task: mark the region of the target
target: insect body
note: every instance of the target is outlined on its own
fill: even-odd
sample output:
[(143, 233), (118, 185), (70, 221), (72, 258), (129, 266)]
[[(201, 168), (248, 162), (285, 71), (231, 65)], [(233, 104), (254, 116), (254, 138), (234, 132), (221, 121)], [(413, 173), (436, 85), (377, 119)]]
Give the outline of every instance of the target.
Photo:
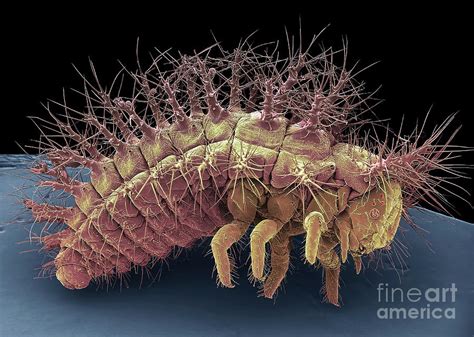
[[(31, 170), (42, 178), (38, 185), (68, 192), (75, 198), (75, 207), (65, 207), (25, 200), (38, 222), (67, 224), (65, 229), (40, 237), (45, 249), (59, 251), (55, 259), (46, 266), (54, 268), (58, 280), (67, 288), (78, 289), (88, 286), (91, 280), (119, 276), (138, 266), (144, 267), (168, 257), (175, 248), (188, 248), (201, 239), (212, 236), (211, 245), (220, 285), (233, 288), (232, 276), (234, 261), (230, 255), (231, 247), (250, 233), (251, 274), (257, 282), (262, 283), (264, 297), (273, 297), (288, 271), (293, 237), (303, 235), (305, 239), (304, 258), (311, 265), (320, 264), (324, 269), (326, 299), (337, 306), (340, 267), (351, 255), (359, 273), (362, 266), (361, 257), (391, 244), (406, 208), (415, 205), (420, 192), (431, 188), (438, 181), (430, 172), (435, 168), (442, 168), (442, 159), (449, 147), (439, 148), (434, 144), (450, 120), (434, 132), (433, 136), (421, 144), (396, 141), (393, 148), (382, 142), (371, 148), (365, 147), (356, 136), (360, 120), (357, 110), (365, 100), (361, 98), (363, 86), (355, 82), (349, 70), (337, 67), (329, 61), (333, 55), (328, 49), (316, 57), (303, 50), (288, 58), (282, 67), (268, 55), (258, 55), (255, 49), (245, 50), (241, 47), (216, 59), (202, 54), (174, 59), (162, 54), (148, 71), (131, 74), (135, 83), (131, 97), (112, 99), (112, 89), (107, 90), (86, 80), (83, 95), (86, 101), (84, 111), (73, 110), (64, 103), (66, 122), (52, 114), (54, 128), (67, 143), (61, 145), (52, 137), (46, 137), (48, 146), (41, 148), (47, 160), (39, 160)], [(90, 170), (90, 182), (82, 182), (69, 174), (66, 168), (83, 166)], [(163, 57), (172, 60), (172, 71), (162, 71), (155, 65)], [(270, 257), (266, 257), (266, 246), (270, 246)]]

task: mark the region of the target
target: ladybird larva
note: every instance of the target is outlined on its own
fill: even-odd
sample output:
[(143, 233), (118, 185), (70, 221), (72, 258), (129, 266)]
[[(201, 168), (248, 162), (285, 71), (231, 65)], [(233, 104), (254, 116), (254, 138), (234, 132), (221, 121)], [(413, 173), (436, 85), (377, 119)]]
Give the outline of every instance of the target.
[[(287, 59), (268, 51), (268, 45), (253, 47), (245, 42), (230, 52), (216, 48), (193, 54), (176, 57), (164, 52), (159, 54), (148, 69), (121, 73), (131, 82), (129, 95), (122, 94), (122, 79), (118, 78), (108, 89), (100, 83), (92, 65), (93, 78), (85, 79), (82, 94), (85, 106), (73, 108), (64, 103), (55, 103), (63, 109), (62, 117), (50, 111), (52, 122), (45, 122), (43, 129), (56, 133), (40, 141), (40, 158), (30, 170), (40, 177), (39, 187), (63, 191), (74, 197), (75, 206), (65, 207), (24, 199), (24, 205), (32, 210), (36, 222), (65, 224), (61, 230), (39, 237), (44, 249), (59, 250), (54, 260), (44, 266), (54, 268), (58, 280), (69, 289), (84, 289), (92, 281), (120, 276), (137, 266), (144, 267), (167, 258), (175, 248), (190, 248), (200, 239), (211, 237), (210, 246), (217, 271), (217, 281), (223, 286), (232, 288), (234, 263), (229, 250), (249, 232), (252, 277), (262, 288), (264, 297), (273, 298), (288, 271), (293, 237), (304, 236), (304, 259), (309, 265), (321, 265), (325, 274), (324, 295), (328, 302), (338, 306), (340, 266), (352, 257), (358, 274), (362, 267), (362, 256), (390, 246), (403, 216), (407, 216), (407, 209), (423, 201), (443, 209), (444, 198), (438, 189), (446, 174), (457, 176), (459, 171), (446, 161), (459, 149), (451, 144), (452, 137), (440, 145), (439, 140), (453, 119), (453, 114), (424, 141), (414, 132), (411, 141), (395, 133), (390, 141), (377, 141), (371, 145), (360, 131), (360, 123), (376, 123), (363, 117), (370, 96), (355, 78), (356, 70), (346, 67), (346, 50), (325, 49), (313, 56), (311, 49), (290, 51)], [(69, 172), (74, 166), (90, 170), (90, 181), (82, 181)], [(339, 56), (343, 60), (340, 67), (334, 62)]]

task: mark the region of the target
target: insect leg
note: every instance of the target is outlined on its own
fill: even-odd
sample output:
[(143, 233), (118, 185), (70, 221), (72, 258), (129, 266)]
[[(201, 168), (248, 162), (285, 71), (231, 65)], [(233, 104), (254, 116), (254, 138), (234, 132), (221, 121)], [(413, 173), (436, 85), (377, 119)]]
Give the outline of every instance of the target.
[(303, 224), (306, 231), (305, 254), (306, 259), (310, 264), (314, 264), (317, 259), (318, 253), (321, 237), (324, 232), (328, 230), (326, 222), (323, 216), (320, 212), (314, 211), (308, 214), (305, 218)]
[(282, 230), (270, 241), (271, 251), (271, 271), (264, 284), (264, 296), (267, 298), (272, 298), (279, 287), (285, 276), (288, 270), (290, 257), (291, 245), (289, 234), (287, 230)]
[(359, 274), (362, 268), (362, 260), (360, 256), (356, 255), (353, 255), (352, 254), (355, 265), (356, 270), (356, 274)]
[(214, 236), (211, 243), (211, 246), (220, 283), (226, 287), (233, 288), (234, 286), (231, 279), (231, 265), (228, 253), (228, 249), (241, 238), (248, 228), (249, 227), (249, 223), (234, 220), (233, 222), (223, 226), (219, 230)]
[(353, 258), (356, 270), (356, 274), (359, 274), (362, 268), (362, 260), (360, 254), (354, 253), (359, 250), (360, 244), (360, 243), (354, 231), (350, 231), (349, 234), (349, 248), (351, 252), (351, 254)]
[(290, 221), (298, 207), (298, 200), (296, 196), (292, 194), (280, 194), (271, 196), (267, 201), (268, 219), (266, 219), (257, 224), (252, 232), (250, 237), (251, 263), (252, 273), (255, 278), (261, 280), (263, 279), (265, 260), (265, 245), (281, 230), (284, 225)]
[(228, 193), (227, 204), (228, 208), (234, 219), (231, 223), (227, 224), (220, 228), (214, 236), (211, 242), (211, 247), (214, 258), (219, 280), (221, 284), (229, 288), (233, 287), (231, 276), (231, 265), (228, 253), (228, 249), (242, 237), (255, 218), (258, 201), (258, 197), (252, 192), (245, 188), (245, 184), (236, 184), (236, 187)]
[(349, 238), (351, 227), (351, 221), (349, 215), (345, 212), (337, 217), (335, 222), (337, 227), (337, 231), (336, 233), (340, 242), (341, 252), (341, 257), (342, 263), (345, 263), (347, 260), (349, 248)]
[(329, 268), (325, 268), (325, 295), (328, 302), (336, 306), (340, 306), (339, 305), (338, 301), (339, 297), (338, 289), (339, 291), (339, 283), (340, 267), (338, 267), (333, 269)]
[(325, 282), (323, 290), (326, 298), (328, 302), (334, 305), (339, 306), (338, 302), (339, 294), (338, 292), (339, 288), (340, 260), (337, 254), (334, 249), (337, 244), (337, 242), (327, 238), (323, 238), (321, 241), (318, 257), (324, 269), (325, 277)]

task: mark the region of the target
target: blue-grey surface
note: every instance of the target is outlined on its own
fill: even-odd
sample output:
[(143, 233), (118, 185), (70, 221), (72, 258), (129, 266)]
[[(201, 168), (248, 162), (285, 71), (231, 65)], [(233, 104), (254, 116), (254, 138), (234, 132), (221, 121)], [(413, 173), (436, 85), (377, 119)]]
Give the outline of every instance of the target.
[[(367, 268), (361, 275), (356, 276), (350, 263), (342, 272), (341, 294), (343, 302), (341, 309), (322, 303), (319, 292), (321, 285), (321, 271), (304, 265), (299, 260), (299, 249), (295, 255), (293, 272), (288, 276), (285, 291), (280, 293), (276, 302), (256, 297), (256, 290), (246, 280), (248, 265), (240, 268), (240, 285), (233, 289), (218, 288), (211, 277), (212, 259), (204, 254), (208, 248), (204, 245), (176, 261), (163, 271), (159, 282), (139, 288), (140, 275), (133, 276), (130, 288), (98, 289), (93, 287), (80, 291), (68, 291), (54, 279), (34, 279), (45, 256), (34, 252), (23, 252), (38, 247), (20, 241), (27, 240), (31, 219), (28, 213), (19, 216), (13, 223), (6, 224), (22, 212), (21, 203), (14, 197), (21, 194), (14, 189), (29, 183), (23, 156), (0, 156), (0, 304), (0, 336), (236, 336), (469, 336), (473, 334), (474, 273), (473, 264), (473, 243), (474, 225), (430, 212), (411, 211), (416, 223), (429, 232), (423, 237), (409, 229), (400, 239), (407, 247), (410, 255), (403, 257), (408, 269), (402, 273), (385, 262), (385, 269)], [(424, 298), (413, 304), (406, 299), (401, 303), (398, 296), (393, 303), (379, 302), (377, 288), (379, 283), (387, 284), (388, 288), (399, 287), (405, 294), (411, 287), (430, 292), (429, 299), (434, 299), (432, 288), (448, 288), (454, 283), (457, 289), (454, 304), (449, 291), (446, 303), (429, 302)], [(455, 308), (455, 318), (381, 319), (376, 316), (380, 308), (422, 308)]]

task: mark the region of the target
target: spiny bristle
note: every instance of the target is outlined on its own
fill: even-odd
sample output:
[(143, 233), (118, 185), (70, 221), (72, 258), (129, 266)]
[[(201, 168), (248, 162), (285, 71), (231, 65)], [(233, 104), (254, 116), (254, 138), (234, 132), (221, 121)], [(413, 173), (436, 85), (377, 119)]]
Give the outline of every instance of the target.
[[(91, 166), (124, 151), (131, 144), (138, 144), (142, 138), (153, 139), (163, 130), (174, 124), (177, 129), (186, 130), (191, 119), (208, 115), (215, 123), (234, 113), (260, 111), (262, 121), (270, 121), (278, 117), (286, 117), (301, 129), (323, 129), (329, 132), (337, 142), (345, 142), (369, 148), (369, 134), (360, 134), (368, 125), (377, 126), (379, 120), (360, 117), (371, 109), (370, 104), (374, 93), (365, 92), (365, 85), (354, 78), (363, 70), (347, 66), (347, 41), (340, 50), (327, 48), (314, 55), (311, 50), (318, 36), (314, 36), (307, 49), (297, 48), (288, 41), (288, 57), (280, 56), (278, 42), (254, 46), (247, 39), (231, 52), (224, 50), (218, 43), (193, 55), (173, 55), (168, 51), (158, 52), (147, 69), (142, 69), (140, 62), (135, 72), (122, 68), (109, 87), (102, 85), (91, 61), (92, 81), (80, 73), (84, 82), (83, 89), (74, 91), (84, 99), (84, 107), (71, 108), (63, 94), (63, 102), (52, 102), (63, 109), (63, 114), (59, 116), (51, 111), (49, 103), (45, 106), (53, 120), (33, 119), (43, 124), (40, 128), (42, 135), (36, 148), (58, 167)], [(389, 140), (389, 131), (384, 141), (375, 138), (375, 152), (381, 161), (371, 168), (371, 174), (385, 173), (404, 184), (404, 207), (412, 207), (423, 201), (437, 209), (449, 213), (449, 202), (443, 193), (458, 195), (451, 187), (463, 188), (451, 182), (451, 178), (466, 177), (460, 172), (465, 166), (450, 163), (459, 153), (470, 149), (450, 145), (455, 132), (443, 145), (439, 145), (440, 138), (454, 119), (453, 114), (425, 140), (421, 140), (426, 121), (408, 137), (402, 137), (401, 131)]]
[[(168, 52), (159, 52), (148, 69), (134, 72), (123, 69), (116, 77), (109, 88), (101, 84), (91, 62), (93, 81), (88, 80), (83, 74), (84, 88), (74, 91), (85, 99), (84, 108), (72, 109), (65, 100), (53, 103), (64, 109), (63, 121), (51, 112), (52, 122), (41, 120), (43, 136), (37, 147), (42, 152), (55, 151), (60, 148), (75, 158), (74, 162), (81, 162), (80, 157), (97, 159), (102, 156), (109, 156), (124, 143), (136, 142), (142, 137), (152, 137), (161, 129), (173, 123), (182, 124), (188, 117), (204, 112), (217, 121), (236, 111), (262, 111), (262, 120), (268, 120), (291, 113), (293, 123), (301, 123), (305, 128), (315, 126), (329, 130), (336, 134), (356, 123), (360, 115), (369, 107), (367, 100), (372, 97), (364, 92), (364, 85), (355, 81), (356, 69), (346, 69), (347, 50), (346, 45), (340, 50), (326, 49), (316, 55), (311, 54), (310, 49), (316, 40), (316, 36), (306, 50), (289, 47), (288, 57), (284, 58), (279, 55), (277, 42), (271, 49), (271, 44), (253, 47), (247, 40), (231, 52), (225, 51), (218, 45), (193, 55), (182, 55), (175, 57)], [(336, 65), (336, 58), (342, 58), (342, 67)], [(127, 83), (124, 76), (129, 76), (132, 80)], [(123, 94), (125, 90), (131, 91), (128, 95)], [(49, 104), (45, 107), (50, 110)]]
[[(425, 130), (429, 112), (421, 127), (414, 130), (408, 137), (402, 137), (401, 131), (391, 140), (393, 144), (389, 145), (387, 140), (378, 143), (379, 161), (371, 167), (371, 175), (376, 176), (384, 173), (390, 178), (398, 181), (403, 185), (404, 205), (405, 209), (416, 206), (421, 202), (423, 202), (438, 210), (449, 214), (453, 208), (446, 195), (451, 195), (469, 203), (461, 194), (469, 196), (469, 192), (459, 184), (453, 183), (451, 179), (468, 178), (463, 172), (471, 166), (453, 162), (461, 153), (474, 150), (470, 148), (451, 144), (453, 139), (460, 129), (460, 126), (452, 132), (448, 133), (448, 128), (455, 119), (456, 114), (452, 114), (431, 132), (429, 137), (424, 140), (420, 139)], [(441, 140), (445, 134), (450, 134), (445, 141)]]

